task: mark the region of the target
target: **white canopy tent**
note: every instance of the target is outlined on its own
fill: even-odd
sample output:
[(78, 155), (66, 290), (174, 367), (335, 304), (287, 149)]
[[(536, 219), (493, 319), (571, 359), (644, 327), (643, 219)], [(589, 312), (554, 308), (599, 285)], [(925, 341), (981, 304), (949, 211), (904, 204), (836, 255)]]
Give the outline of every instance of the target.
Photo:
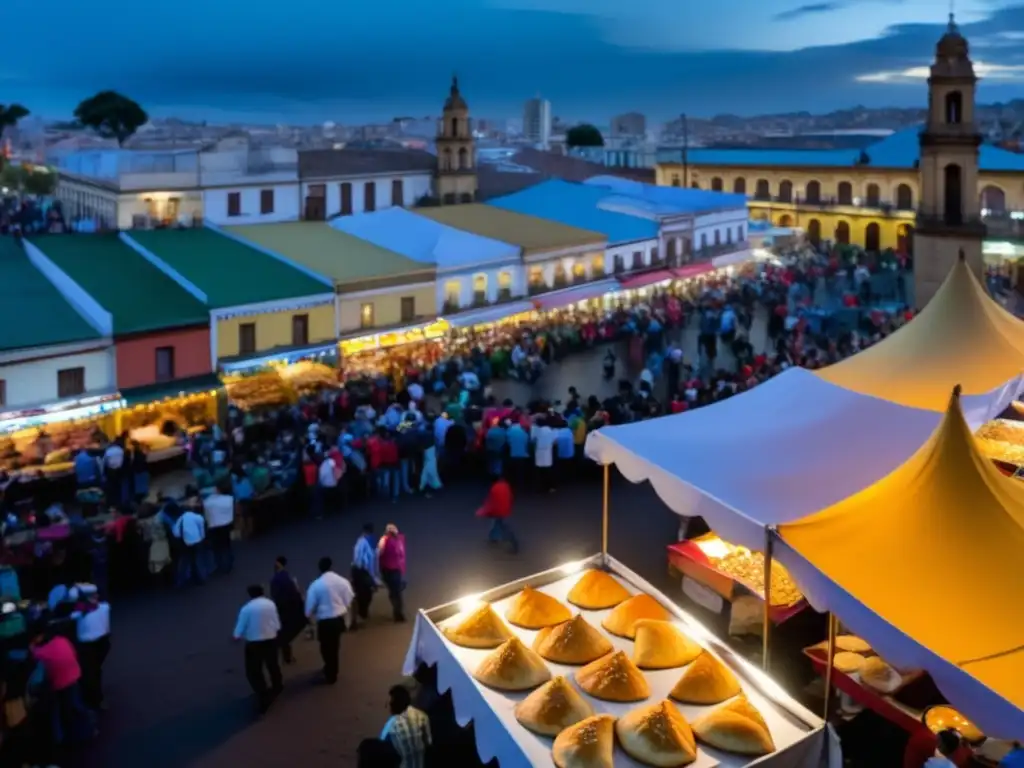
[[(927, 440), (942, 418), (942, 413), (903, 406), (830, 384), (807, 370), (796, 367), (745, 393), (688, 413), (598, 430), (588, 436), (585, 454), (602, 465), (614, 464), (630, 482), (650, 481), (661, 499), (675, 512), (684, 516), (702, 516), (723, 539), (760, 551), (765, 545), (765, 529), (805, 517), (868, 487), (908, 460)], [(998, 415), (1022, 388), (1021, 376), (987, 394), (962, 398), (965, 417), (972, 430)]]

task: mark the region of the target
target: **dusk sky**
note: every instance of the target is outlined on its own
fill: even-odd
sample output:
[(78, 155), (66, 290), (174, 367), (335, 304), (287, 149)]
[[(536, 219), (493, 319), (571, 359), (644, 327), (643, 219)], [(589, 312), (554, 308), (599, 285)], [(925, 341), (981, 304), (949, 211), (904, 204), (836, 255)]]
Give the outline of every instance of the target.
[[(840, 0), (821, 2), (790, 0), (395, 0), (365, 3), (306, 0), (262, 4), (243, 0), (182, 0), (166, 5), (119, 0), (97, 3), (51, 0), (41, 12), (39, 0), (4, 0), (5, 43), (0, 49), (0, 103), (19, 102), (47, 117), (67, 116), (80, 99), (102, 89), (120, 89), (157, 116), (285, 122), (360, 122), (437, 113), (454, 71), (475, 116), (518, 117), (524, 100), (538, 93), (552, 101), (554, 115), (602, 123), (615, 113), (638, 109), (656, 121), (679, 114), (758, 113), (795, 110), (826, 111), (849, 106), (924, 105), (924, 72), (949, 12), (945, 0)], [(1024, 3), (1004, 0), (958, 0), (955, 12), (984, 78), (979, 98), (993, 102), (1024, 95)]]

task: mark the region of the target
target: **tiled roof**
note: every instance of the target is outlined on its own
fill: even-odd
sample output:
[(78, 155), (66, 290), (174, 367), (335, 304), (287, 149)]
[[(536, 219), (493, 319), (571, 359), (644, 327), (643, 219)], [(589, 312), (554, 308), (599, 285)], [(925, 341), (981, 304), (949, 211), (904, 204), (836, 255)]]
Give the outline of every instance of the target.
[(532, 172), (513, 172), (503, 171), (489, 164), (480, 164), (477, 168), (478, 198), (481, 201), (487, 201), (494, 198), (515, 193), (545, 180), (546, 177), (541, 174)]
[(29, 260), (21, 246), (10, 236), (0, 236), (0, 327), (4, 328), (0, 336), (0, 349), (5, 351), (33, 347), (81, 342), (100, 338), (100, 334), (69, 304), (58, 290)]
[(513, 158), (513, 162), (531, 168), (543, 177), (582, 182), (591, 177), (603, 174), (616, 176), (654, 184), (655, 180), (654, 169), (640, 168), (610, 167), (581, 158), (530, 148), (523, 148)]
[(521, 247), (525, 256), (529, 252), (539, 252), (592, 245), (603, 246), (607, 239), (602, 233), (573, 227), (544, 218), (520, 214), (483, 204), (461, 204), (417, 209), (417, 213), (453, 227)]
[(492, 200), (488, 204), (508, 210), (549, 219), (571, 226), (603, 233), (611, 244), (641, 241), (658, 238), (659, 224), (651, 219), (601, 209), (600, 204), (610, 193), (599, 186), (555, 180), (549, 180), (516, 193)]
[(317, 279), (277, 258), (208, 228), (140, 230), (130, 232), (132, 239), (163, 261), (206, 295), (209, 306), (216, 309), (313, 296), (331, 292), (333, 287), (327, 278)]
[(116, 235), (117, 234), (65, 234), (36, 236), (30, 240), (42, 253), (112, 316), (114, 334), (133, 334), (206, 323), (209, 319), (209, 311), (205, 305), (166, 274), (139, 254)]
[(301, 179), (318, 179), (386, 173), (431, 172), (437, 168), (437, 158), (430, 153), (420, 150), (396, 149), (324, 149), (299, 151), (299, 174)]

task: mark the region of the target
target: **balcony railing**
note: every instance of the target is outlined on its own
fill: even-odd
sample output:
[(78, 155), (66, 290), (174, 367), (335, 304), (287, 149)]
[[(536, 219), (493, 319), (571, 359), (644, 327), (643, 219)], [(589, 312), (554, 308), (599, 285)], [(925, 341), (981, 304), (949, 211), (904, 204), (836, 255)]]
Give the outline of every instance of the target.
[(891, 201), (879, 199), (867, 198), (862, 199), (854, 198), (849, 199), (836, 197), (820, 197), (812, 198), (796, 196), (755, 196), (751, 198), (754, 202), (765, 202), (808, 207), (816, 207), (822, 209), (841, 207), (859, 208), (883, 211), (887, 214), (893, 211), (914, 212), (914, 204), (905, 202), (902, 206)]
[(1015, 218), (1008, 212), (1001, 213), (991, 213), (987, 216), (983, 216), (982, 220), (987, 228), (988, 235), (993, 238), (1004, 238), (1008, 239), (1019, 238), (1024, 238), (1024, 219), (1020, 218)]
[(987, 220), (978, 215), (963, 216), (959, 214), (953, 215), (948, 215), (944, 213), (934, 213), (917, 210), (916, 225), (918, 229), (937, 230), (947, 230), (965, 232), (983, 236), (987, 234)]

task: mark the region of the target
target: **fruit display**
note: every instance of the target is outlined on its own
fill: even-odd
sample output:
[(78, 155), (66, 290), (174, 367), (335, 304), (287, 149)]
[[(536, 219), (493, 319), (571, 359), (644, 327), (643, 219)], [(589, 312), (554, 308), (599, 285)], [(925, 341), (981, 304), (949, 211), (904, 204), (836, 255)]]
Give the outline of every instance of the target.
[(273, 407), (293, 403), (297, 400), (297, 394), (294, 388), (275, 371), (265, 371), (256, 374), (234, 378), (225, 382), (226, 389), (230, 400), (241, 409), (248, 410), (263, 407)]
[(300, 361), (291, 365), (285, 366), (279, 369), (280, 376), (297, 391), (299, 395), (308, 395), (327, 388), (335, 388), (339, 386), (337, 371), (333, 368), (324, 364), (311, 361)]
[[(708, 536), (695, 541), (715, 569), (747, 587), (763, 598), (764, 594), (764, 554), (757, 552), (753, 552), (746, 548), (732, 545), (715, 536)], [(804, 598), (785, 568), (774, 560), (771, 572), (771, 605), (781, 607), (791, 606)]]
[(27, 468), (44, 469), (49, 472), (62, 471), (68, 467), (73, 453), (82, 448), (93, 448), (99, 446), (103, 436), (95, 422), (84, 421), (52, 424), (42, 428), (25, 429), (4, 437), (0, 445), (0, 469), (13, 470)]
[(1024, 446), (1024, 423), (1002, 419), (996, 419), (985, 424), (976, 432), (976, 439), (986, 440)]
[(984, 438), (976, 438), (976, 445), (981, 454), (989, 459), (1001, 461), (1020, 466), (1024, 466), (1024, 445), (1019, 445), (1008, 442)]

